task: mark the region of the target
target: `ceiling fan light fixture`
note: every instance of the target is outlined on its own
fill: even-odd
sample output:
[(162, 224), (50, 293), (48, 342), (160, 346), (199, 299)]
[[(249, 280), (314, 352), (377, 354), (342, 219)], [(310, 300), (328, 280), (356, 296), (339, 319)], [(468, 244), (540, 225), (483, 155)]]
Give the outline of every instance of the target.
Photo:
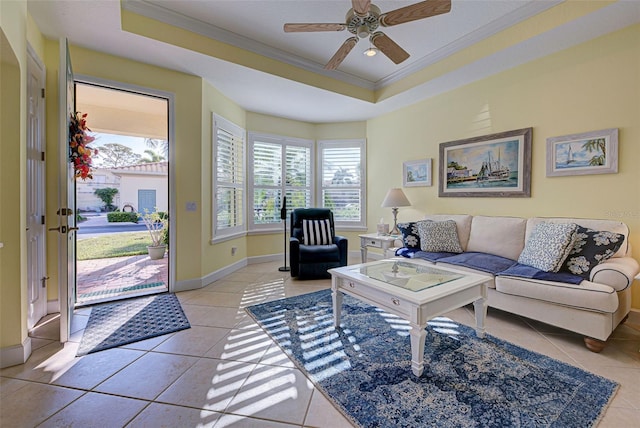
[(368, 57), (372, 57), (376, 55), (377, 54), (379, 50), (378, 49), (373, 47), (370, 47), (362, 53)]

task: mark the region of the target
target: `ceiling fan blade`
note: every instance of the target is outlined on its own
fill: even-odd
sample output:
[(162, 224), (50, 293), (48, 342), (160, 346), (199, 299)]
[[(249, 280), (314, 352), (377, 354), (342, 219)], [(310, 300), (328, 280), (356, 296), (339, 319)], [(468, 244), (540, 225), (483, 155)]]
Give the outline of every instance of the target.
[(381, 32), (377, 32), (372, 35), (370, 39), (372, 44), (374, 45), (383, 53), (396, 64), (398, 64), (406, 60), (410, 55), (396, 43), (390, 38), (385, 34)]
[(427, 0), (418, 3), (381, 14), (379, 18), (380, 25), (387, 27), (425, 18), (441, 14), (448, 13), (451, 9), (451, 0)]
[(309, 32), (332, 31), (341, 31), (346, 29), (346, 24), (332, 23), (288, 23), (284, 25), (284, 32)]
[(325, 66), (324, 68), (328, 70), (333, 70), (337, 68), (355, 46), (359, 39), (356, 37), (352, 37), (347, 39), (334, 55)]
[(371, 2), (371, 0), (352, 0), (352, 7), (354, 12), (359, 16), (366, 16), (368, 13), (370, 8)]

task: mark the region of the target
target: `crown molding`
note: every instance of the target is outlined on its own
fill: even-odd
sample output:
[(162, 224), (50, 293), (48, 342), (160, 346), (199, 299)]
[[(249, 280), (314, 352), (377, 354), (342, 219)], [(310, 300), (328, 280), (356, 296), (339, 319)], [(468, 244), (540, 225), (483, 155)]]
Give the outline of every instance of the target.
[(373, 90), (375, 86), (374, 82), (337, 70), (325, 70), (323, 65), (297, 56), (238, 34), (187, 16), (178, 13), (144, 0), (123, 0), (122, 8), (131, 12), (196, 33), (201, 35), (278, 61), (295, 66), (304, 70), (336, 79), (369, 90)]
[(375, 82), (375, 90), (381, 89), (405, 78), (412, 74), (436, 63), (461, 50), (471, 46), (514, 25), (519, 23), (564, 2), (566, 0), (550, 0), (548, 1), (540, 1), (530, 2), (515, 10), (470, 33), (466, 34), (453, 42), (427, 55), (407, 66)]

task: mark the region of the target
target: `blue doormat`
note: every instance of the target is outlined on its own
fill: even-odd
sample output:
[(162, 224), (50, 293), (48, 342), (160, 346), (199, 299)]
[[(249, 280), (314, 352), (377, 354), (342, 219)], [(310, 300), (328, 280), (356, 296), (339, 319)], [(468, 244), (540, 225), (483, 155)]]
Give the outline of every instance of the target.
[(135, 342), (189, 328), (190, 324), (175, 294), (161, 294), (93, 306), (77, 354), (79, 356)]
[(333, 315), (330, 289), (247, 307), (247, 311), (309, 377), (331, 402), (356, 425), (366, 427), (587, 427), (596, 425), (619, 386), (615, 382), (488, 335), (478, 340), (473, 329), (443, 317), (434, 318), (428, 325), (425, 352), (425, 371), (419, 378), (411, 373), (410, 356), (409, 322), (345, 295), (340, 329), (333, 328)]

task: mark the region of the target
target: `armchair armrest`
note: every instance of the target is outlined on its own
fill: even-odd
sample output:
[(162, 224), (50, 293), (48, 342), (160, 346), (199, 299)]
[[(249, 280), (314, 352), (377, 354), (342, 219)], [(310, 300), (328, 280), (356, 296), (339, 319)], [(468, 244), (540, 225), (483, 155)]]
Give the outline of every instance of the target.
[(346, 266), (348, 257), (348, 240), (346, 237), (335, 235), (333, 241), (333, 243), (337, 245), (339, 249), (341, 266)]
[(640, 270), (640, 266), (634, 258), (628, 257), (617, 257), (604, 261), (593, 268), (590, 274), (590, 281), (611, 286), (617, 291), (621, 291), (629, 287)]
[(294, 237), (290, 237), (290, 262), (291, 276), (296, 278), (299, 274), (299, 253), (300, 243), (299, 239)]

